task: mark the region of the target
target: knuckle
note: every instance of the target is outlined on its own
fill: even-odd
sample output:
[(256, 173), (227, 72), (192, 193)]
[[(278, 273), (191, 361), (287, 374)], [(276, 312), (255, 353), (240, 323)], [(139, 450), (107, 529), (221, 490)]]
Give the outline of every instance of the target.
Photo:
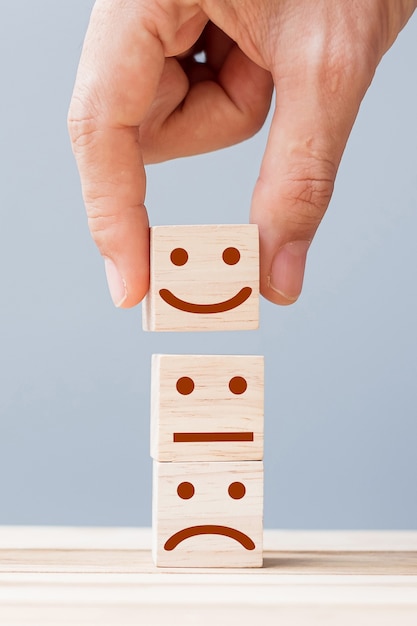
[(338, 34), (327, 39), (323, 37), (324, 43), (316, 52), (311, 53), (310, 61), (313, 66), (309, 69), (327, 97), (348, 101), (352, 98), (356, 100), (359, 94), (362, 96), (372, 77), (378, 61), (378, 50), (370, 39), (354, 26), (349, 27), (346, 33), (346, 24), (343, 30), (344, 36)]
[(246, 96), (241, 108), (241, 125), (242, 134), (246, 140), (256, 134), (263, 126), (271, 105), (272, 89), (272, 85), (265, 80), (262, 82), (248, 81), (249, 91), (245, 94)]
[(335, 170), (334, 166), (328, 161), (317, 161), (315, 158), (314, 162), (304, 165), (287, 178), (283, 183), (282, 191), (284, 199), (288, 204), (291, 220), (297, 223), (301, 223), (308, 226), (315, 226), (319, 223), (325, 212), (332, 196), (334, 186)]
[(235, 141), (243, 141), (252, 137), (262, 129), (269, 110), (270, 101), (265, 99), (265, 102), (260, 102), (252, 105), (240, 110), (239, 116), (234, 119), (233, 123), (235, 127)]
[(94, 239), (102, 237), (105, 233), (109, 231), (113, 223), (111, 217), (92, 213), (90, 213), (88, 217), (88, 225), (90, 232)]
[(117, 224), (117, 218), (113, 215), (104, 215), (98, 212), (94, 202), (90, 204), (88, 214), (88, 225), (90, 233), (99, 250), (103, 252), (109, 247), (112, 239), (110, 234), (114, 229)]
[(245, 138), (249, 138), (253, 136), (261, 130), (265, 121), (268, 111), (269, 107), (259, 106), (251, 109), (250, 114), (246, 117), (244, 132), (245, 130)]
[(84, 97), (74, 94), (70, 104), (67, 121), (68, 129), (72, 145), (75, 151), (89, 146), (94, 141), (98, 131), (97, 111), (90, 97)]
[(118, 222), (121, 218), (120, 214), (115, 213), (113, 207), (116, 195), (114, 186), (110, 183), (106, 183), (99, 181), (95, 182), (83, 187), (83, 194), (86, 207), (89, 225), (91, 232), (99, 232), (108, 230)]

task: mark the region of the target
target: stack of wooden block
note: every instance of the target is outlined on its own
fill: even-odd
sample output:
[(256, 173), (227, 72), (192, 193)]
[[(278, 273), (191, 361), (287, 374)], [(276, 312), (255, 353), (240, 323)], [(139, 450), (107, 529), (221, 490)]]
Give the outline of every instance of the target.
[[(263, 501), (263, 405), (264, 372), (263, 357), (234, 355), (154, 355), (152, 365), (151, 411), (151, 454), (154, 466), (153, 491), (153, 557), (156, 565), (168, 567), (258, 567), (262, 565)], [(208, 226), (164, 226), (151, 228), (151, 287), (144, 303), (144, 330), (159, 331), (247, 330), (257, 328), (259, 321), (259, 239), (257, 226), (252, 225), (212, 225)]]

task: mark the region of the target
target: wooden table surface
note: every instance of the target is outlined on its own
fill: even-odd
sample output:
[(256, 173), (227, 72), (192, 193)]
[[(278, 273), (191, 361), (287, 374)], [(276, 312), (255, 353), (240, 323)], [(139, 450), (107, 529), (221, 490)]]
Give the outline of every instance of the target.
[(94, 625), (200, 626), (281, 624), (287, 626), (311, 626), (331, 624), (335, 626), (401, 626), (417, 626), (417, 532), (265, 531), (264, 568), (257, 570), (237, 570), (158, 569), (153, 566), (150, 553), (150, 529), (124, 528), (0, 527), (0, 626)]

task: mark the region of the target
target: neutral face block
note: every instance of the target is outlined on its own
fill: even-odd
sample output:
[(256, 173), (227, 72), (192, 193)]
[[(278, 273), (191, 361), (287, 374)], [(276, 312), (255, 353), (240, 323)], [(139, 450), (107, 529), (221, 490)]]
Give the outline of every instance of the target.
[(259, 460), (263, 458), (264, 388), (264, 358), (260, 356), (222, 355), (152, 355), (151, 420), (151, 457), (161, 461), (216, 461)]
[(262, 567), (263, 514), (263, 461), (166, 463), (154, 461), (153, 494), (153, 558), (156, 565), (164, 567)]
[(150, 229), (150, 288), (143, 305), (143, 329), (153, 331), (183, 331), (246, 330), (259, 328), (259, 237), (257, 225), (236, 225), (158, 226)]

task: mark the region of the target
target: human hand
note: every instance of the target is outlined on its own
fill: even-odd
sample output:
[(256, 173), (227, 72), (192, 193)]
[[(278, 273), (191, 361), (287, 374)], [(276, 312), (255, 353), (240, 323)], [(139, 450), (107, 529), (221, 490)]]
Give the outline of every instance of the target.
[[(113, 302), (126, 308), (137, 304), (147, 292), (149, 281), (149, 232), (145, 205), (145, 164), (229, 146), (252, 135), (263, 123), (269, 108), (273, 82), (276, 89), (276, 105), (264, 157), (252, 199), (251, 220), (259, 225), (261, 249), (261, 293), (276, 304), (291, 304), (301, 293), (307, 251), (330, 200), (339, 163), (357, 112), (378, 64), (417, 6), (417, 0), (333, 0), (218, 0), (96, 0), (87, 34), (69, 112), (69, 128), (80, 173), (91, 232), (106, 263), (106, 271)], [(205, 50), (207, 63), (194, 63), (192, 54)]]

